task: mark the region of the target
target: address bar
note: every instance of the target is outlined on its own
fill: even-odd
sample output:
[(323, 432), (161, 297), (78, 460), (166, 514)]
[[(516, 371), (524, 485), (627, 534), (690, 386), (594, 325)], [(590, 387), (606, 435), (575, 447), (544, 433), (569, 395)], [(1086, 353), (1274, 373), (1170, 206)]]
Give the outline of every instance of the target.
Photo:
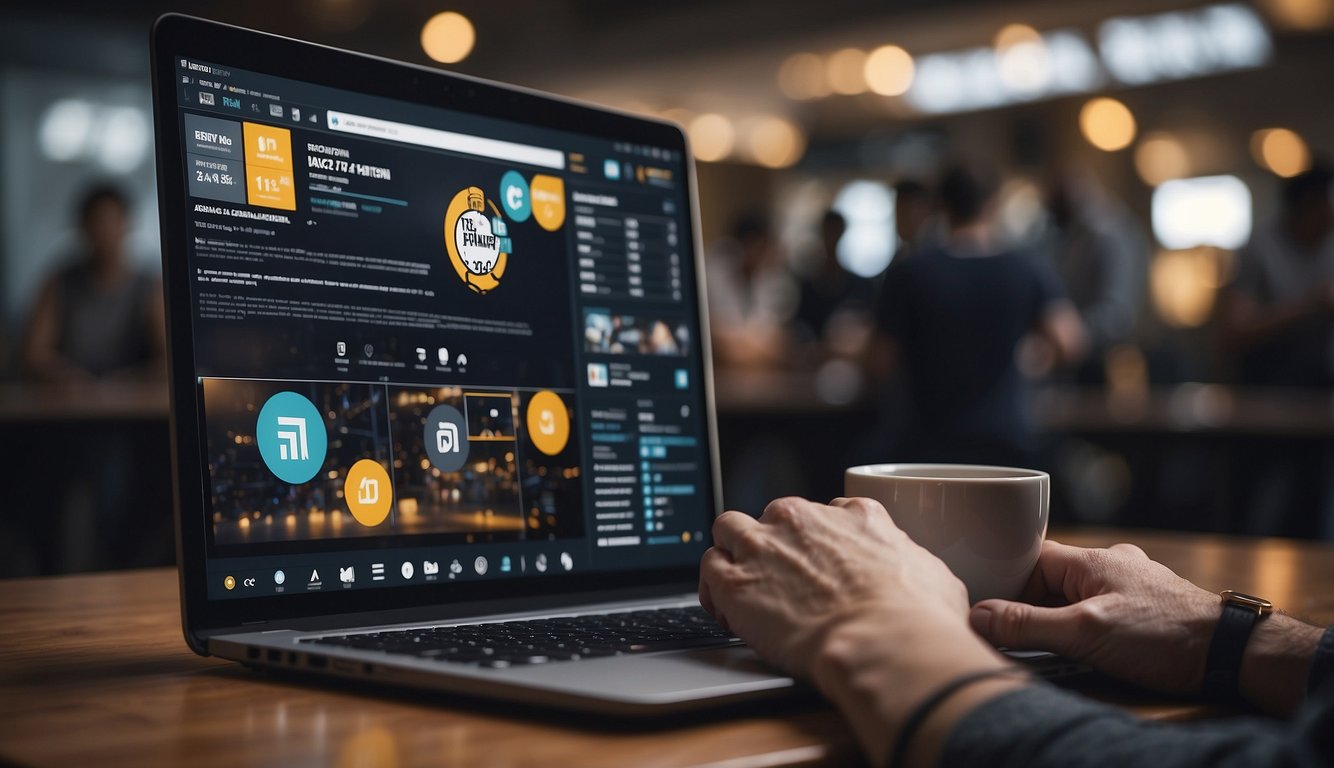
[(557, 150), (463, 134), (328, 110), (325, 123), (330, 130), (435, 148), (499, 160), (556, 169), (564, 169), (564, 153)]

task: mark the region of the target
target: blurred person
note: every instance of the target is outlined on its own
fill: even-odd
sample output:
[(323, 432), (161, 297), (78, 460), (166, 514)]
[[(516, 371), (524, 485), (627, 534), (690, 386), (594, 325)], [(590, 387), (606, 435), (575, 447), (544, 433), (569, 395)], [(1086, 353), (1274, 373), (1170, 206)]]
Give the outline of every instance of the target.
[(1088, 337), (1088, 354), (1076, 373), (1078, 380), (1085, 384), (1106, 384), (1104, 358), (1108, 351), (1132, 338), (1143, 297), (1143, 290), (1148, 261), (1148, 242), (1135, 219), (1120, 203), (1111, 198), (1090, 169), (1080, 166), (1068, 166), (1053, 173), (1047, 182), (1046, 203), (1049, 218), (1046, 230), (1040, 238), (1040, 246), (1056, 269), (1084, 324)]
[(37, 298), (22, 349), (22, 362), (28, 376), (45, 381), (75, 383), (152, 372), (160, 362), (166, 346), (161, 286), (153, 274), (132, 264), (126, 245), (130, 222), (130, 203), (125, 194), (112, 185), (98, 185), (85, 192), (77, 210), (82, 251), (48, 280)]
[[(1331, 206), (1331, 185), (1334, 175), (1328, 166), (1319, 165), (1282, 183), (1279, 216), (1256, 234), (1240, 253), (1236, 278), (1220, 293), (1217, 320), (1224, 346), (1233, 357), (1237, 379), (1242, 385), (1264, 387), (1295, 387), (1327, 392), (1334, 384), (1334, 246), (1334, 210)], [(1334, 539), (1334, 447), (1310, 447), (1292, 439), (1257, 440), (1239, 450), (1237, 460), (1249, 470), (1239, 478), (1246, 530), (1251, 533)]]
[(900, 180), (894, 187), (895, 195), (895, 229), (900, 243), (893, 259), (897, 261), (910, 257), (912, 253), (928, 245), (932, 239), (937, 224), (935, 202), (931, 190), (924, 183), (911, 179)]
[(1079, 360), (1084, 344), (1084, 330), (1057, 277), (1034, 258), (998, 247), (995, 223), (999, 179), (991, 167), (958, 163), (943, 174), (938, 194), (947, 228), (942, 241), (902, 262), (890, 263), (876, 311), (876, 322), (882, 338), (880, 354), (891, 368), (903, 368), (910, 404), (907, 423), (890, 448), (891, 457), (927, 461), (1031, 465), (1037, 462), (1037, 447), (1027, 401), (1027, 386), (1018, 359), (1023, 352), (1026, 370), (1034, 371)]
[(820, 227), (818, 266), (815, 272), (800, 282), (799, 299), (795, 320), (804, 337), (837, 348), (840, 340), (835, 337), (848, 325), (845, 321), (848, 314), (864, 317), (869, 310), (873, 293), (872, 282), (846, 270), (838, 260), (838, 245), (847, 229), (847, 222), (843, 215), (834, 210), (829, 210), (822, 216)]
[(1037, 681), (994, 649), (998, 646), (1048, 651), (1085, 664), (1110, 677), (1174, 696), (1202, 696), (1216, 635), (1224, 609), (1220, 596), (1195, 586), (1129, 543), (1093, 550), (1046, 541), (1020, 601), (984, 600), (970, 607), (965, 586), (941, 560), (911, 540), (877, 501), (837, 498), (828, 506), (789, 497), (770, 503), (758, 520), (743, 512), (727, 511), (714, 520), (714, 543), (701, 559), (699, 601), (724, 627), (750, 644), (760, 656), (816, 688), (843, 712), (871, 765), (1002, 766), (1095, 768), (1146, 765), (1180, 768), (1243, 766), (1334, 766), (1334, 627), (1323, 629), (1277, 611), (1255, 622), (1250, 634), (1221, 635), (1243, 645), (1220, 703), (1244, 706), (1278, 719), (1236, 719), (1186, 724), (1145, 723), (1125, 711)]
[(1280, 212), (1276, 219), (1255, 235), (1240, 253), (1236, 279), (1222, 292), (1218, 317), (1224, 343), (1236, 358), (1238, 377), (1243, 384), (1334, 388), (1334, 250), (1329, 238), (1334, 225), (1331, 188), (1334, 178), (1330, 168), (1321, 164), (1286, 181), (1282, 186)]
[(797, 290), (783, 262), (780, 251), (766, 219), (756, 213), (740, 216), (734, 224), (731, 237), (713, 246), (706, 255), (707, 292), (715, 356), (720, 363), (742, 367), (774, 365), (785, 361), (788, 350), (788, 324), (795, 308)]

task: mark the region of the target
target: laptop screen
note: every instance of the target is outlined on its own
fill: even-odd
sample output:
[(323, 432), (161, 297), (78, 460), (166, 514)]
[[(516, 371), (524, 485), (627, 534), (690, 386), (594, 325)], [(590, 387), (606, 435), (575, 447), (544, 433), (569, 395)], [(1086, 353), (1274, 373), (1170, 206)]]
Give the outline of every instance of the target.
[(207, 596), (219, 600), (515, 579), (559, 579), (569, 574), (676, 568), (697, 564), (714, 511), (686, 166), (680, 150), (544, 128), (539, 122), (514, 122), (286, 79), (226, 62), (176, 56), (174, 90), (184, 161), (192, 342), (203, 468)]

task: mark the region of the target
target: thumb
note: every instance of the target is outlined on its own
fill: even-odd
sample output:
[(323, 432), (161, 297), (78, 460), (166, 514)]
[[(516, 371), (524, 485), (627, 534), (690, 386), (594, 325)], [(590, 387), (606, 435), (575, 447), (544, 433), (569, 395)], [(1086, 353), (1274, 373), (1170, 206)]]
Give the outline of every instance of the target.
[(1025, 603), (993, 599), (979, 602), (972, 608), (969, 619), (974, 631), (994, 645), (1011, 649), (1046, 651), (1067, 656), (1073, 653), (1078, 643), (1077, 629), (1078, 623), (1072, 613), (1073, 605), (1052, 608), (1035, 606)]

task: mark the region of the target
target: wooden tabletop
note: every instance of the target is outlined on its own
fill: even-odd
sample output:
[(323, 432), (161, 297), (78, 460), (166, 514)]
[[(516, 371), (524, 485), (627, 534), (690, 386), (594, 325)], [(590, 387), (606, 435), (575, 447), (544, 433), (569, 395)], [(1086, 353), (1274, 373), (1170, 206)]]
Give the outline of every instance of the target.
[[(260, 675), (228, 662), (194, 656), (181, 640), (175, 571), (153, 570), (0, 582), (0, 764), (131, 766), (177, 765), (206, 766), (566, 766), (761, 766), (843, 764), (856, 761), (855, 744), (837, 714), (814, 700), (648, 725), (615, 724), (590, 716), (557, 715), (435, 695), (363, 689)], [(1053, 538), (1094, 547), (1129, 539), (1188, 578), (1209, 589), (1234, 588), (1266, 596), (1288, 611), (1320, 623), (1334, 622), (1334, 545), (1135, 531), (1053, 532)], [(1173, 719), (1208, 714), (1193, 703), (1101, 689), (1095, 695), (1122, 703), (1145, 717)]]

